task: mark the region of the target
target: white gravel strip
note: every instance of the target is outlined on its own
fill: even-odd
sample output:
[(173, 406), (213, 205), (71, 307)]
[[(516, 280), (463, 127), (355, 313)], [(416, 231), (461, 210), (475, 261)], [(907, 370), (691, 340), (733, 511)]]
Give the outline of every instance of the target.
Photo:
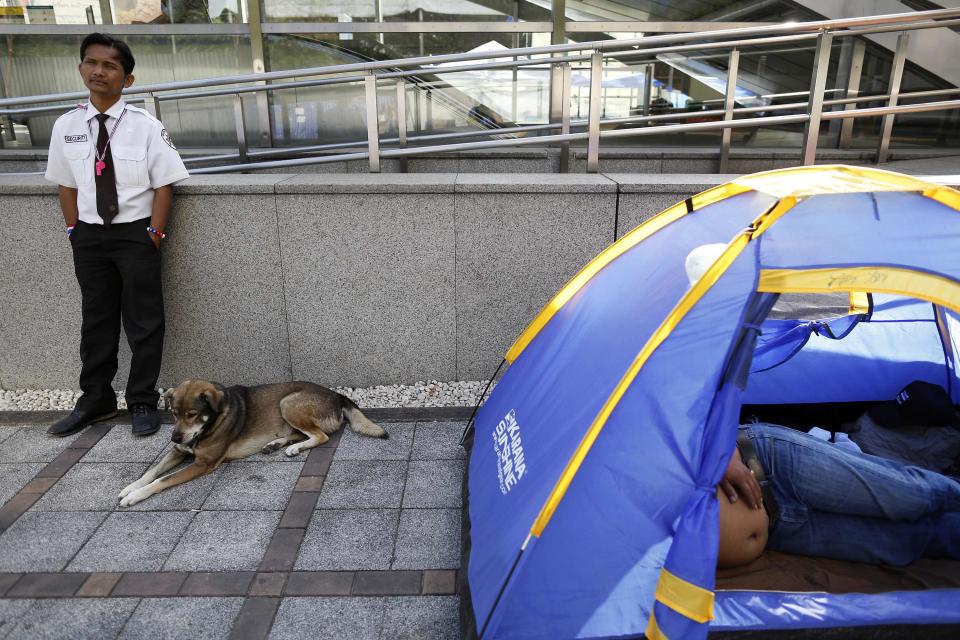
[[(362, 408), (429, 407), (466, 406), (474, 407), (488, 381), (467, 381), (451, 382), (429, 381), (406, 385), (382, 385), (366, 388), (338, 387), (334, 389), (351, 398)], [(72, 410), (81, 392), (73, 390), (42, 390), (20, 389), (8, 390), (0, 389), (0, 411), (23, 411)], [(126, 409), (122, 389), (118, 394), (118, 404), (121, 409)]]

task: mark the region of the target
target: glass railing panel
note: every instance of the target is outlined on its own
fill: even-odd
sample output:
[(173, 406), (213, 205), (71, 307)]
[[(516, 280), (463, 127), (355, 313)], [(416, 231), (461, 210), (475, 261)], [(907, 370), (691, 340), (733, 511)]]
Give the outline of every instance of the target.
[(525, 3), (508, 3), (472, 2), (468, 0), (381, 0), (348, 0), (334, 3), (322, 2), (309, 3), (296, 0), (263, 0), (264, 22), (314, 21), (321, 22), (413, 22), (461, 21), (500, 22), (549, 19), (549, 4), (546, 9)]
[[(770, 109), (737, 116), (737, 119), (769, 117), (802, 114), (806, 113), (815, 59), (816, 45), (813, 40), (808, 42), (760, 47), (746, 47), (741, 50), (738, 75), (738, 90), (744, 94), (737, 97), (736, 107), (770, 107)], [(796, 149), (799, 153), (802, 144), (805, 128), (803, 123), (767, 125), (755, 128), (734, 130), (731, 144), (732, 148)], [(845, 94), (845, 84), (842, 88), (841, 62), (844, 44), (840, 39), (834, 39), (831, 49), (823, 99), (842, 98)], [(836, 130), (840, 124), (821, 123), (821, 145), (831, 133), (831, 126)], [(830, 111), (833, 107), (827, 106), (822, 111)]]
[(3, 8), (2, 24), (100, 24), (233, 24), (246, 22), (246, 7), (241, 0), (61, 0), (48, 0), (38, 4), (14, 3)]
[[(891, 148), (930, 147), (945, 147), (956, 143), (956, 111), (938, 111), (925, 113), (903, 114), (896, 116), (891, 138)], [(867, 45), (859, 91), (860, 96), (888, 94), (893, 60), (893, 52), (871, 41)], [(916, 92), (950, 89), (952, 85), (909, 60), (904, 67), (900, 90), (901, 95)], [(852, 126), (851, 148), (874, 149), (879, 145), (882, 117), (857, 118)], [(898, 104), (911, 104), (960, 98), (960, 93), (935, 97), (901, 98)], [(858, 108), (887, 106), (887, 98), (857, 103)], [(919, 37), (923, 32), (917, 32), (913, 37)]]
[[(545, 67), (457, 71), (465, 62), (424, 66), (406, 79), (408, 128), (409, 135), (478, 130), (482, 128), (503, 128), (514, 125), (544, 123), (549, 119), (549, 70)], [(271, 34), (265, 38), (265, 49), (271, 70), (320, 66), (373, 60), (438, 55), (471, 51), (488, 51), (492, 57), (469, 62), (474, 65), (504, 60), (495, 56), (508, 47), (537, 46), (550, 38), (548, 34), (438, 33), (372, 33), (333, 34)], [(366, 140), (364, 88), (361, 82), (349, 84), (275, 91), (271, 97), (271, 116), (275, 145), (296, 146)], [(396, 136), (396, 87), (394, 79), (380, 82), (378, 104), (381, 114), (381, 135), (385, 138)], [(320, 123), (312, 127), (292, 121), (292, 113), (295, 118), (318, 119)]]
[[(131, 48), (136, 61), (134, 72), (136, 85), (141, 85), (248, 73), (252, 72), (249, 36), (192, 35), (188, 36), (154, 35), (132, 35), (124, 38)], [(0, 59), (4, 94), (9, 97), (80, 91), (86, 90), (77, 71), (81, 35), (18, 35), (2, 36), (6, 40), (5, 55)], [(228, 143), (236, 138), (232, 102), (221, 100), (182, 100), (161, 102), (161, 118), (178, 146), (203, 146)], [(6, 146), (22, 146), (47, 147), (52, 126), (59, 113), (14, 116), (13, 121), (27, 131), (28, 141), (18, 135), (18, 142)]]
[(798, 15), (807, 15), (808, 12), (801, 12), (794, 3), (783, 1), (744, 2), (739, 0), (619, 0), (612, 2), (605, 0), (567, 0), (565, 6), (566, 19), (574, 21), (646, 21), (651, 22), (722, 21), (757, 21), (797, 19)]

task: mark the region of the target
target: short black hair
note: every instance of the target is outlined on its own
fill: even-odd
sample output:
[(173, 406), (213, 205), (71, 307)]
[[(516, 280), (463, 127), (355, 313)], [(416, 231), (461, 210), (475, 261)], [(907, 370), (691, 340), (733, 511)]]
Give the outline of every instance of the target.
[(118, 39), (108, 35), (94, 32), (85, 37), (80, 46), (80, 60), (83, 61), (87, 47), (93, 45), (102, 45), (110, 47), (116, 50), (120, 55), (121, 63), (126, 74), (131, 74), (135, 65), (135, 59), (128, 45), (124, 42)]

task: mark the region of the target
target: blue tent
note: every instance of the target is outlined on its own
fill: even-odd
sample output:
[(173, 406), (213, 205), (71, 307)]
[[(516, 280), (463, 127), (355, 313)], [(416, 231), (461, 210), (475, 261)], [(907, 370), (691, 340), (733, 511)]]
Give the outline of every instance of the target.
[[(935, 381), (960, 400), (955, 361), (960, 333), (960, 192), (889, 171), (840, 166), (817, 166), (773, 171), (747, 176), (692, 197), (654, 217), (605, 250), (568, 283), (541, 312), (507, 352), (509, 368), (475, 418), (467, 484), (466, 576), (476, 633), (483, 638), (621, 638), (646, 634), (650, 640), (704, 638), (709, 631), (960, 623), (960, 588), (867, 594), (714, 591), (719, 517), (715, 489), (733, 449), (742, 404), (886, 401), (912, 379)], [(830, 320), (767, 320), (772, 301), (782, 293), (849, 293), (850, 312)], [(700, 278), (690, 284), (683, 263), (692, 249), (713, 242), (727, 246)]]

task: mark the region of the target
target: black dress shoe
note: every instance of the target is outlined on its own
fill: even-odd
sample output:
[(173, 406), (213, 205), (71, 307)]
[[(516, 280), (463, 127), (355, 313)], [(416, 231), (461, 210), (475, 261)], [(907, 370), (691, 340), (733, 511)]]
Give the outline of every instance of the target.
[(113, 417), (117, 415), (117, 409), (105, 410), (98, 410), (88, 411), (75, 409), (71, 414), (55, 423), (48, 429), (47, 433), (54, 436), (61, 437), (67, 436), (75, 433), (96, 422), (104, 420)]
[(158, 411), (156, 409), (144, 404), (134, 404), (131, 410), (132, 422), (132, 433), (136, 436), (146, 436), (154, 434), (159, 430), (160, 422)]

